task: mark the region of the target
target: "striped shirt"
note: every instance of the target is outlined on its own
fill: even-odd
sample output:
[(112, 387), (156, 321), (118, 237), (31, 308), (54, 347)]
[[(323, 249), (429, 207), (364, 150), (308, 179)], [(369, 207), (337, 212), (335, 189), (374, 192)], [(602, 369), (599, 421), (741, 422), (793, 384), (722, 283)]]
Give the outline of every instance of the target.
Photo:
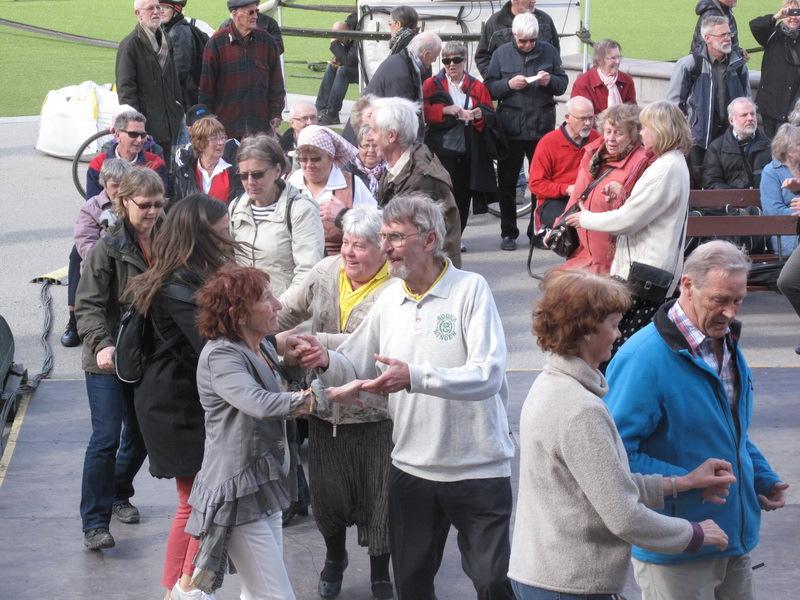
[(268, 219), (270, 215), (274, 213), (277, 204), (276, 202), (266, 206), (259, 206), (253, 203), (252, 202), (250, 207), (252, 211), (254, 221), (257, 225), (264, 221)]
[(730, 329), (726, 330), (722, 343), (723, 349), (721, 365), (714, 347), (715, 339), (707, 336), (692, 322), (677, 300), (669, 310), (668, 316), (685, 338), (693, 355), (702, 358), (706, 364), (718, 374), (725, 388), (728, 400), (732, 410), (736, 410), (739, 386), (730, 333)]

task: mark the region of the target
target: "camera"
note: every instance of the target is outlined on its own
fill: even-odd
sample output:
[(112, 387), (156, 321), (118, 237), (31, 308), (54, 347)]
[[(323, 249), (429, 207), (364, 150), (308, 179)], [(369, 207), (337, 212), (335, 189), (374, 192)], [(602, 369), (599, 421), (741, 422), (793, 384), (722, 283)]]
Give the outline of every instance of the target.
[(786, 11), (787, 16), (795, 17), (800, 16), (800, 8), (790, 8)]

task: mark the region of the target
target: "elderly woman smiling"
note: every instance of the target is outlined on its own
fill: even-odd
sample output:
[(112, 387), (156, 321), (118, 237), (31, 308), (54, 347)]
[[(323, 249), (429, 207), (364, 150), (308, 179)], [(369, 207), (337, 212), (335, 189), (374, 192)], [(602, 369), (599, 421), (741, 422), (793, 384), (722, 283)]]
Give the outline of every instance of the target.
[[(386, 408), (359, 408), (334, 405), (331, 413), (311, 415), (309, 419), (309, 468), (312, 481), (311, 502), (317, 525), (326, 543), (327, 555), (318, 586), (320, 595), (327, 599), (339, 593), (348, 559), (345, 547), (347, 526), (356, 524), (359, 544), (369, 549), (373, 598), (381, 600), (393, 598), (389, 574), (389, 545), (387, 495), (387, 479), (390, 462), (392, 425)], [(311, 330), (328, 348), (336, 348), (366, 317), (377, 298), (391, 280), (379, 236), (381, 219), (377, 210), (369, 207), (357, 207), (347, 212), (343, 219), (343, 238), (340, 256), (330, 256), (319, 263), (305, 279), (301, 288), (284, 298), (284, 305), (278, 316), (280, 330), (285, 330), (311, 318)]]
[(533, 311), (533, 330), (548, 362), (532, 386), (522, 408), (520, 424), (520, 481), (509, 574), (517, 600), (610, 600), (621, 591), (626, 579), (632, 543), (664, 552), (697, 552), (702, 545), (727, 546), (727, 535), (711, 520), (695, 523), (659, 514), (649, 508), (663, 508), (665, 496), (692, 489), (701, 489), (705, 501), (724, 504), (728, 486), (735, 481), (730, 463), (711, 457), (687, 475), (678, 477), (631, 474), (626, 453), (613, 419), (602, 399), (609, 387), (597, 366), (610, 357), (621, 317), (631, 303), (624, 283), (580, 270), (551, 271), (542, 283), (543, 295)]
[(636, 104), (636, 94), (633, 79), (619, 70), (622, 58), (621, 53), (621, 47), (618, 42), (610, 39), (605, 39), (595, 43), (594, 48), (594, 67), (576, 79), (571, 92), (571, 97), (581, 96), (585, 97), (591, 101), (597, 114), (609, 107), (625, 103)]
[(301, 168), (290, 175), (288, 179), (289, 183), (315, 200), (319, 206), (325, 233), (325, 251), (329, 255), (338, 253), (342, 238), (341, 225), (341, 218), (346, 210), (355, 206), (377, 206), (376, 200), (359, 177), (354, 177), (352, 172), (343, 169), (358, 157), (358, 150), (342, 137), (326, 127), (311, 125), (302, 130), (298, 136), (296, 156)]

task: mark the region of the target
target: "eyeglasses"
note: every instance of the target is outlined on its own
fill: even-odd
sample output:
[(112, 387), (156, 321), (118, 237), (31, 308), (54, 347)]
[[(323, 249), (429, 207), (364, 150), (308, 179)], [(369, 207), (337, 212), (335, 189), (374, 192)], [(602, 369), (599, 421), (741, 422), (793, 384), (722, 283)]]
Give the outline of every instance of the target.
[(239, 10), (240, 14), (244, 14), (248, 16), (253, 16), (258, 15), (258, 10), (254, 8), (254, 9), (247, 10), (241, 9)]
[(534, 44), (537, 40), (537, 38), (517, 38), (516, 40), (518, 44), (529, 44), (527, 43)]
[(323, 157), (319, 156), (304, 156), (300, 157), (297, 157), (298, 164), (299, 163), (317, 163), (321, 161)]
[(124, 130), (118, 130), (121, 132), (126, 133), (129, 138), (134, 139), (138, 138), (143, 140), (149, 135), (145, 132), (134, 131)]
[(163, 201), (147, 202), (141, 203), (137, 203), (135, 199), (131, 197), (130, 199), (139, 209), (143, 211), (147, 211), (154, 208), (158, 210), (163, 209), (166, 203)]
[(139, 9), (137, 9), (143, 12), (154, 12), (152, 13), (158, 12), (162, 10), (162, 7), (159, 5), (156, 5), (152, 6), (146, 7)]
[(584, 122), (592, 122), (596, 119), (594, 115), (590, 116), (578, 116), (570, 114), (565, 115), (568, 116), (572, 118), (573, 119), (578, 120)]
[(454, 56), (456, 57), (446, 57), (441, 59), (441, 62), (445, 65), (456, 64), (460, 64), (464, 61), (464, 57), (458, 56)]
[(318, 115), (305, 115), (303, 116), (291, 117), (292, 120), (300, 121), (306, 123), (314, 123), (318, 121)]
[(265, 176), (266, 170), (261, 170), (259, 171), (239, 172), (238, 175), (241, 181), (244, 182), (248, 181), (251, 178), (256, 181), (260, 180)]
[(227, 139), (225, 134), (224, 133), (220, 133), (208, 137), (208, 141), (213, 142), (225, 142)]
[(369, 149), (373, 150), (377, 149), (378, 145), (375, 143), (364, 143), (359, 145), (359, 149), (369, 150)]
[(404, 246), (407, 238), (420, 235), (420, 233), (414, 233), (408, 234), (396, 232), (384, 233), (382, 232), (377, 235), (382, 242), (388, 242), (392, 247), (397, 248)]
[(709, 34), (710, 36), (715, 37), (728, 38), (732, 38), (732, 32), (724, 32), (726, 33), (714, 34)]

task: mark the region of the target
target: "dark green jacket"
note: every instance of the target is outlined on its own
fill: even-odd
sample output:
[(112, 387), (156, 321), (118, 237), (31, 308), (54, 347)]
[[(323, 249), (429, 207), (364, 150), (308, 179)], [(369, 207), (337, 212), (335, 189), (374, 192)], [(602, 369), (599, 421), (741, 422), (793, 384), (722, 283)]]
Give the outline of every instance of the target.
[(81, 277), (77, 292), (75, 311), (78, 327), (78, 332), (83, 342), (82, 367), (85, 371), (96, 373), (110, 373), (97, 368), (96, 353), (104, 348), (115, 345), (121, 315), (127, 307), (121, 300), (121, 296), (130, 278), (142, 273), (146, 270), (147, 266), (140, 249), (134, 240), (134, 235), (126, 221), (121, 220), (109, 231), (109, 235), (100, 239), (90, 252), (84, 263)]

